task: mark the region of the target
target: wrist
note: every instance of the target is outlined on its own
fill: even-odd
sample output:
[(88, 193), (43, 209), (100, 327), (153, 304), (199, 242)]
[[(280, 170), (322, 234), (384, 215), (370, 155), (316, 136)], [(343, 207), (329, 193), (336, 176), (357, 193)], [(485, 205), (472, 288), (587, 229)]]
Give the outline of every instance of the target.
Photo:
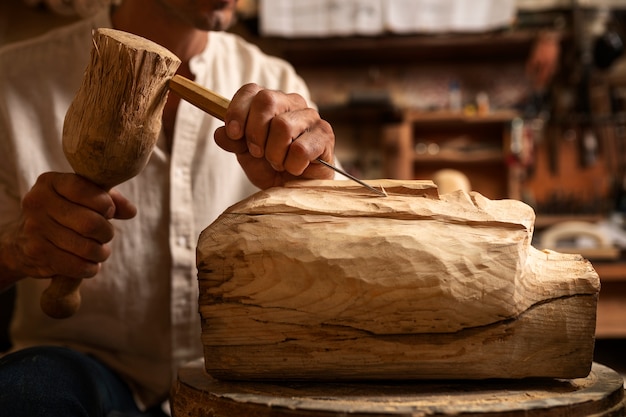
[(25, 276), (21, 271), (18, 261), (19, 257), (17, 245), (12, 237), (14, 235), (15, 225), (10, 225), (0, 230), (0, 292), (3, 292), (25, 277)]

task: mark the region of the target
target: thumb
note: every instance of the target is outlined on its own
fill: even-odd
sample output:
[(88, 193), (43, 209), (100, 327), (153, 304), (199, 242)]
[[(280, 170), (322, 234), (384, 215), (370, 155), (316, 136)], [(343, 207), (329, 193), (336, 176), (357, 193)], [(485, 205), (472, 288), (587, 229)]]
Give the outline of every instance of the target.
[(137, 214), (137, 210), (136, 206), (123, 196), (122, 194), (115, 190), (111, 190), (109, 193), (115, 205), (116, 209), (113, 218), (120, 219), (129, 219), (133, 218)]
[(232, 139), (227, 136), (226, 129), (223, 125), (215, 131), (214, 135), (214, 139), (217, 145), (225, 151), (237, 154), (242, 154), (248, 152), (248, 148), (245, 140), (237, 139)]

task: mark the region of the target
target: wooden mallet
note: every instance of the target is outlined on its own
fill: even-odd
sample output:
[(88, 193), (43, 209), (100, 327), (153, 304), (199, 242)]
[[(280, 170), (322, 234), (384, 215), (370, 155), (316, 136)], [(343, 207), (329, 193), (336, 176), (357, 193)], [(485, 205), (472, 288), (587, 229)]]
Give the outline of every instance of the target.
[[(131, 34), (111, 29), (96, 29), (93, 34), (94, 45), (91, 52), (91, 59), (85, 72), (82, 84), (66, 115), (63, 128), (63, 151), (75, 172), (107, 190), (137, 175), (145, 166), (158, 139), (163, 109), (167, 98), (169, 80), (175, 73), (181, 62), (174, 54), (157, 44)], [(78, 310), (81, 300), (79, 291), (80, 279), (57, 276), (52, 279), (50, 285), (42, 294), (40, 301), (42, 310), (52, 318), (65, 318), (71, 316)]]
[[(85, 72), (82, 84), (68, 110), (64, 121), (62, 142), (65, 155), (75, 172), (108, 191), (113, 187), (135, 176), (145, 167), (159, 136), (163, 111), (172, 78), (181, 63), (180, 59), (164, 47), (144, 38), (118, 30), (102, 28), (94, 30), (91, 58)], [(49, 316), (55, 318), (66, 318), (75, 314), (82, 303), (79, 289), (82, 279), (56, 276), (42, 294), (40, 301), (41, 308)], [(176, 91), (183, 97), (210, 114), (223, 120), (224, 115), (230, 101), (183, 77), (176, 76)]]

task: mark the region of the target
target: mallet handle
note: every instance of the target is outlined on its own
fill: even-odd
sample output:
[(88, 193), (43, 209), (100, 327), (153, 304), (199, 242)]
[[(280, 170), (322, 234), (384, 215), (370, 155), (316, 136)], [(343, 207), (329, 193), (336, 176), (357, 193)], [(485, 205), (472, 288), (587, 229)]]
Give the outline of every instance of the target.
[(78, 310), (81, 304), (81, 297), (79, 288), (83, 279), (77, 279), (59, 276), (53, 278), (48, 286), (41, 295), (40, 302), (41, 309), (50, 317), (58, 319), (63, 319), (73, 316)]
[(209, 114), (223, 121), (225, 119), (226, 111), (230, 103), (228, 99), (223, 97), (216, 93), (207, 89), (188, 79), (179, 75), (176, 75), (169, 80), (169, 86), (170, 90), (174, 91), (183, 99)]

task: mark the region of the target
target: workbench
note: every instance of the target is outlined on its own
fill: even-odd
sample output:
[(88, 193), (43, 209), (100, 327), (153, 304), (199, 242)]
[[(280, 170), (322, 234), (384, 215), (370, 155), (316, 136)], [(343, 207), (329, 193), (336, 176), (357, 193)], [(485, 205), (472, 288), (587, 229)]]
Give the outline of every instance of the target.
[(593, 415), (597, 417), (623, 415), (625, 410), (623, 381), (620, 375), (609, 367), (594, 363), (590, 375), (586, 378), (567, 380), (548, 379), (530, 380), (442, 381), (425, 381), (403, 382), (391, 381), (369, 382), (221, 381), (213, 378), (205, 372), (202, 361), (196, 361), (181, 369), (171, 393), (172, 417), (192, 416), (197, 417), (263, 416), (272, 417), (336, 417), (349, 415), (354, 417), (377, 416), (402, 417), (435, 415), (442, 416), (462, 415), (500, 417), (525, 416), (546, 416), (573, 417)]

